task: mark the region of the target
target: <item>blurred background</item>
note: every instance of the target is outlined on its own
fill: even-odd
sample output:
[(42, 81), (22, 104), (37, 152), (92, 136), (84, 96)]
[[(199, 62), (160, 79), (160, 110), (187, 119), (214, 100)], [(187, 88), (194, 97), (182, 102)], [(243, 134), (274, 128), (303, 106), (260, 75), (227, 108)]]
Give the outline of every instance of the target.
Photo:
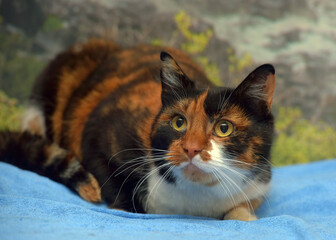
[(123, 46), (132, 46), (142, 43), (172, 46), (183, 50), (193, 57), (205, 71), (211, 80), (218, 85), (235, 87), (251, 70), (264, 63), (271, 63), (276, 67), (277, 83), (273, 112), (276, 117), (276, 133), (272, 155), (272, 162), (277, 166), (336, 158), (336, 0), (280, 0), (276, 1), (256, 0), (121, 0), (0, 0), (0, 129), (18, 129), (21, 114), (29, 95), (31, 87), (36, 77), (47, 63), (59, 52), (77, 42), (83, 42), (92, 37), (103, 37), (114, 41)]

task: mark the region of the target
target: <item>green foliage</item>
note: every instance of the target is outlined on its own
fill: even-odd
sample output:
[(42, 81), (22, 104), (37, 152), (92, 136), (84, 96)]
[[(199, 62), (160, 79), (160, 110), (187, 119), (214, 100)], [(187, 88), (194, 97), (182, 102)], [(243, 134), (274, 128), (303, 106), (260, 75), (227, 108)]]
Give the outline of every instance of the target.
[[(213, 36), (213, 31), (210, 29), (205, 30), (204, 32), (198, 33), (191, 31), (191, 27), (192, 19), (185, 11), (181, 11), (175, 15), (175, 22), (179, 31), (185, 39), (180, 48), (190, 54), (195, 55), (197, 54), (196, 61), (202, 66), (210, 80), (217, 85), (222, 85), (217, 64), (210, 61), (209, 58), (199, 55), (202, 54), (208, 45), (212, 36)], [(253, 62), (251, 56), (247, 53), (240, 57), (236, 55), (232, 48), (227, 48), (227, 54), (229, 63), (228, 70), (231, 77), (234, 83), (238, 84), (244, 77), (247, 68), (251, 66)]]
[(28, 51), (31, 49), (32, 43), (30, 39), (26, 38), (21, 35), (17, 34), (12, 34), (0, 33), (0, 89), (4, 90), (9, 96), (14, 97), (21, 101), (27, 99), (32, 85), (36, 77), (43, 67), (44, 63), (37, 58), (31, 53)]
[(42, 27), (42, 30), (48, 32), (56, 31), (61, 29), (63, 27), (63, 23), (61, 19), (56, 16), (52, 15), (49, 15), (45, 21)]
[(229, 62), (228, 70), (232, 80), (234, 83), (238, 84), (244, 79), (245, 71), (245, 70), (253, 64), (253, 61), (251, 56), (249, 53), (245, 53), (243, 56), (239, 57), (237, 56), (232, 48), (228, 48), (227, 51), (228, 58)]
[(276, 136), (272, 152), (272, 160), (275, 165), (285, 165), (310, 162), (324, 159), (335, 158), (336, 156), (336, 149), (335, 145), (336, 141), (336, 129), (323, 122), (320, 122), (313, 124), (302, 117), (302, 112), (296, 108), (290, 108), (280, 107), (277, 115), (275, 127), (276, 131)]
[(0, 91), (0, 130), (6, 130), (4, 129), (11, 130), (17, 130), (19, 127), (21, 114), (23, 109), (22, 107), (18, 105), (17, 101), (14, 99), (9, 98), (4, 92)]
[(151, 44), (155, 46), (162, 46), (163, 45), (163, 41), (160, 39), (156, 38), (151, 40)]
[(211, 63), (209, 59), (210, 58), (200, 56), (196, 58), (197, 62), (200, 63), (209, 79), (216, 85), (221, 85), (221, 80), (219, 75), (219, 71), (218, 67), (216, 63)]
[(214, 32), (210, 29), (208, 29), (204, 32), (199, 33), (195, 33), (190, 30), (192, 20), (190, 16), (185, 13), (187, 12), (183, 11), (181, 11), (175, 15), (175, 21), (180, 32), (185, 38), (186, 40), (187, 41), (182, 44), (182, 49), (191, 54), (197, 54), (203, 52), (207, 46)]
[(208, 45), (210, 40), (213, 35), (213, 31), (211, 29), (207, 29), (203, 32), (198, 33), (191, 31), (191, 27), (192, 19), (185, 11), (181, 11), (176, 14), (174, 18), (179, 32), (184, 37), (185, 41), (181, 45), (181, 49), (188, 53), (192, 55), (197, 55), (195, 59), (203, 68), (209, 78), (214, 84), (219, 85), (221, 84), (220, 76), (219, 75), (219, 71), (216, 63), (212, 63), (207, 57), (201, 55), (204, 51)]

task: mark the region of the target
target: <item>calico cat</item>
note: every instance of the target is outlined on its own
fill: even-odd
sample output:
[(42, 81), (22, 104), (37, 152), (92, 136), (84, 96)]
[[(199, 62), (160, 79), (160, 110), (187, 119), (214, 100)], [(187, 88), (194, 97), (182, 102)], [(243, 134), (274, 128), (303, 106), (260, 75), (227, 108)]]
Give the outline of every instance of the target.
[(75, 46), (57, 56), (46, 68), (37, 80), (32, 91), (29, 106), (25, 114), (21, 132), (1, 132), (0, 137), (0, 159), (23, 168), (31, 170), (64, 184), (78, 192), (81, 197), (92, 202), (104, 201), (112, 208), (135, 212), (163, 214), (184, 214), (222, 219), (255, 220), (254, 210), (260, 205), (269, 187), (271, 176), (270, 154), (273, 132), (273, 119), (271, 108), (275, 84), (275, 71), (271, 65), (265, 64), (256, 69), (235, 89), (214, 86), (207, 78), (202, 70), (183, 52), (170, 48), (142, 45), (132, 48), (122, 48), (105, 40), (92, 40), (85, 44)]

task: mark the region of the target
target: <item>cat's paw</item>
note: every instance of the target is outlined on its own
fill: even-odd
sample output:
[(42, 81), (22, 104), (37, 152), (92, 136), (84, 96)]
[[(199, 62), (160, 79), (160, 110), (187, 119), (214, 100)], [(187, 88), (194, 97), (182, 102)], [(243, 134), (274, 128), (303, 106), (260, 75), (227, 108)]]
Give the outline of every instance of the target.
[(89, 178), (88, 182), (84, 183), (79, 185), (77, 190), (80, 196), (87, 201), (95, 203), (100, 202), (101, 202), (101, 190), (99, 185), (97, 181), (93, 175), (89, 173)]
[(250, 221), (257, 220), (257, 218), (254, 214), (250, 213), (250, 211), (245, 207), (238, 207), (234, 208), (224, 215), (224, 220), (235, 220), (246, 221)]

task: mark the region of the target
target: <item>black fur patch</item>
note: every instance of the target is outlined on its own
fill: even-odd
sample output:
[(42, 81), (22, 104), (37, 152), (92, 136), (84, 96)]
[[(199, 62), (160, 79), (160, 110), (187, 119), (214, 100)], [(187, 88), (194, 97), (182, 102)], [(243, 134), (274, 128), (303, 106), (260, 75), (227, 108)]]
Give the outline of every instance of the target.
[(220, 114), (227, 105), (231, 103), (230, 99), (232, 95), (233, 89), (225, 88), (220, 88), (216, 90), (210, 90), (204, 102), (204, 108), (206, 113), (211, 120), (212, 120), (215, 115)]

